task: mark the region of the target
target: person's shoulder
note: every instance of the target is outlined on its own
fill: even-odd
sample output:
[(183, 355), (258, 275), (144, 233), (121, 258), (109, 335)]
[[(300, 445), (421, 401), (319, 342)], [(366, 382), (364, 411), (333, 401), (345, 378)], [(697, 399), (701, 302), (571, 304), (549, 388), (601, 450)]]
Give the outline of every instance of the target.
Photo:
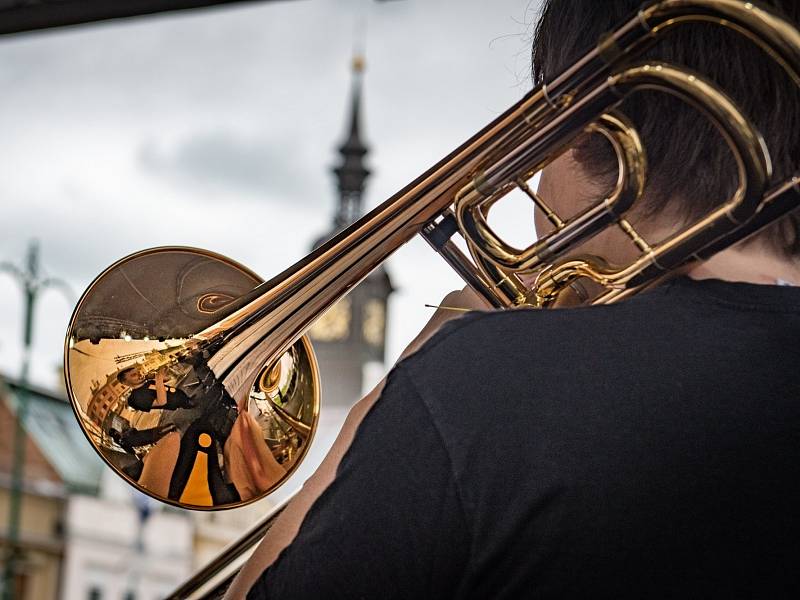
[(522, 308), (506, 310), (475, 311), (447, 322), (414, 354), (409, 357), (419, 359), (427, 355), (449, 351), (466, 341), (477, 341), (488, 343), (505, 339), (510, 341), (520, 337), (525, 337), (534, 331), (539, 338), (545, 341), (548, 335), (563, 335), (565, 324), (571, 329), (584, 329), (588, 324), (614, 321), (620, 317), (620, 313), (641, 310), (630, 302), (624, 304), (563, 309), (544, 309)]
[(543, 345), (556, 339), (562, 344), (567, 344), (575, 336), (580, 340), (587, 331), (596, 329), (614, 338), (614, 330), (630, 334), (668, 325), (679, 315), (684, 320), (696, 317), (699, 325), (706, 323), (713, 314), (721, 318), (729, 318), (731, 310), (741, 313), (756, 310), (767, 312), (780, 308), (797, 312), (800, 287), (795, 289), (730, 283), (718, 281), (696, 281), (685, 278), (677, 278), (615, 304), (551, 309), (522, 308), (509, 310), (475, 311), (448, 322), (411, 358), (419, 360), (426, 355), (452, 351), (466, 341), (484, 343), (509, 343), (534, 333)]
[(423, 370), (428, 373), (432, 370), (445, 376), (455, 369), (461, 375), (470, 369), (485, 372), (486, 365), (533, 369), (549, 367), (567, 358), (597, 352), (601, 341), (612, 345), (622, 340), (638, 339), (647, 335), (647, 331), (663, 330), (681, 307), (681, 302), (666, 290), (657, 289), (616, 304), (558, 309), (539, 309), (525, 308), (489, 311), (475, 311), (448, 322), (417, 351), (397, 365), (415, 380)]

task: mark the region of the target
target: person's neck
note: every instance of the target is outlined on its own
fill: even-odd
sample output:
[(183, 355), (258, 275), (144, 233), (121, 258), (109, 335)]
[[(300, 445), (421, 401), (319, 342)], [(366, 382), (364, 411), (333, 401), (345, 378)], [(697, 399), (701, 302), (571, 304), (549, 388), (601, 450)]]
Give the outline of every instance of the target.
[(762, 284), (771, 284), (782, 283), (794, 285), (800, 285), (800, 263), (789, 258), (784, 258), (756, 244), (752, 244), (742, 247), (729, 248), (715, 255), (708, 260), (689, 269), (687, 275), (696, 280), (711, 279), (718, 279), (723, 281)]

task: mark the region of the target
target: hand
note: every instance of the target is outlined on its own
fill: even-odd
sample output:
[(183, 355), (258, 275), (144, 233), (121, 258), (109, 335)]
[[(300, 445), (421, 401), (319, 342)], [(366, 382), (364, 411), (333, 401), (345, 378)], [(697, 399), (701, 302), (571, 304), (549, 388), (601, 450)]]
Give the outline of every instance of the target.
[(156, 398), (151, 406), (154, 408), (166, 406), (167, 402), (166, 386), (164, 381), (167, 371), (167, 367), (162, 367), (156, 371), (155, 380)]
[(155, 383), (157, 387), (163, 387), (167, 370), (166, 367), (162, 367), (157, 370), (155, 377)]
[(470, 287), (466, 286), (461, 290), (452, 291), (443, 298), (434, 314), (425, 326), (404, 351), (400, 354), (400, 359), (406, 358), (415, 352), (447, 322), (475, 310), (483, 311), (492, 310), (490, 305)]

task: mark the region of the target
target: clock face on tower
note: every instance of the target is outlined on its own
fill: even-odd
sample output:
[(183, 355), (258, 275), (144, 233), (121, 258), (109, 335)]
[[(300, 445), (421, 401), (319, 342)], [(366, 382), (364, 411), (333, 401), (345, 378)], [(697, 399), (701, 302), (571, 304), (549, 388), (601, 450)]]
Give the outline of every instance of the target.
[(349, 336), (350, 326), (352, 318), (352, 303), (351, 298), (345, 297), (328, 310), (309, 330), (309, 334), (312, 340), (324, 342), (333, 342), (343, 340)]
[(381, 348), (384, 342), (385, 320), (385, 307), (384, 303), (377, 299), (371, 299), (364, 306), (362, 331), (363, 339), (367, 344), (376, 348)]

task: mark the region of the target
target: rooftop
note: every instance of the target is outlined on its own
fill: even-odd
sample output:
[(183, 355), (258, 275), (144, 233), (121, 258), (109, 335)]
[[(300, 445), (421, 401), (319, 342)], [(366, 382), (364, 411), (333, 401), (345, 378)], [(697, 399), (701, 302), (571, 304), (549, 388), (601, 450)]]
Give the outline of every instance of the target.
[[(27, 394), (28, 408), (24, 426), (26, 432), (35, 449), (26, 461), (26, 469), (30, 468), (28, 475), (30, 479), (45, 479), (55, 484), (53, 473), (57, 474), (64, 492), (94, 494), (98, 492), (104, 465), (81, 430), (68, 400), (59, 394), (29, 385), (23, 388), (18, 381), (0, 374), (0, 402), (15, 415), (22, 392)], [(3, 444), (3, 454), (10, 454), (13, 440), (7, 440), (8, 444)], [(3, 457), (2, 465), (10, 465), (11, 455)], [(42, 457), (50, 467), (36, 463), (37, 459), (41, 462)]]

